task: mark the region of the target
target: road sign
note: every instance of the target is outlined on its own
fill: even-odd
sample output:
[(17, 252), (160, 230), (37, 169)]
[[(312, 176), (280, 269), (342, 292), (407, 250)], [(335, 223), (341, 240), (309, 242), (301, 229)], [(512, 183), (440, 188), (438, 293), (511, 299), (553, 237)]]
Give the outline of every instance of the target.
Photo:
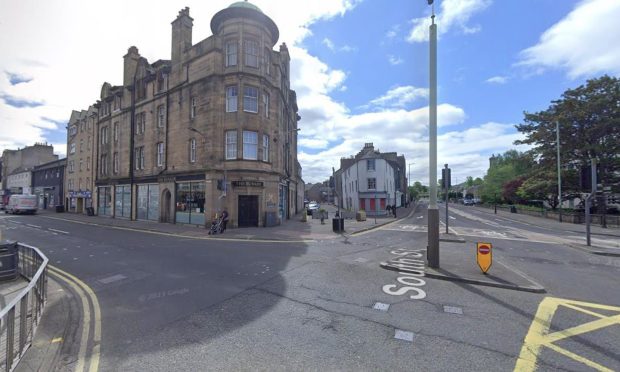
[(476, 253), (477, 264), (480, 268), (485, 275), (490, 268), (492, 264), (492, 243), (477, 242)]

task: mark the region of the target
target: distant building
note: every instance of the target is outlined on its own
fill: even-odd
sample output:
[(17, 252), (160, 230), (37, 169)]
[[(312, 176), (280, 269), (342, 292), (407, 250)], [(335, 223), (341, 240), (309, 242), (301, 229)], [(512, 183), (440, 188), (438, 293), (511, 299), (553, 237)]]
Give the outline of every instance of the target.
[(6, 186), (8, 190), (11, 195), (16, 194), (21, 194), (28, 195), (32, 193), (32, 170), (27, 170), (17, 169), (6, 178)]
[(35, 167), (32, 173), (33, 194), (38, 195), (38, 208), (41, 209), (55, 208), (57, 206), (64, 206), (64, 187), (65, 169), (67, 161), (66, 159), (62, 159), (51, 162)]
[(35, 145), (16, 150), (4, 150), (2, 154), (2, 169), (1, 167), (2, 174), (3, 188), (6, 189), (6, 177), (14, 172), (17, 168), (26, 169), (31, 169), (35, 166), (49, 162), (54, 160), (58, 160), (58, 156), (53, 154), (53, 146), (48, 144), (36, 143)]
[(383, 153), (375, 150), (372, 143), (367, 143), (361, 151), (354, 157), (341, 159), (341, 167), (336, 173), (336, 188), (338, 192), (338, 203), (340, 207), (354, 211), (364, 210), (370, 215), (383, 215), (387, 213), (386, 209), (388, 205), (400, 207), (406, 203), (406, 190), (407, 180), (405, 176), (405, 159), (403, 155), (398, 156), (395, 152)]

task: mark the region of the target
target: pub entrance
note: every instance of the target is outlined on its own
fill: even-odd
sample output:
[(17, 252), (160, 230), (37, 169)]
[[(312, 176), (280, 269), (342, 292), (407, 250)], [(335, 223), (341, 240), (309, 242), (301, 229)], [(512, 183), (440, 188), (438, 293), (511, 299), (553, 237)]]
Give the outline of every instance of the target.
[(258, 196), (254, 195), (238, 195), (238, 227), (258, 227), (259, 217)]

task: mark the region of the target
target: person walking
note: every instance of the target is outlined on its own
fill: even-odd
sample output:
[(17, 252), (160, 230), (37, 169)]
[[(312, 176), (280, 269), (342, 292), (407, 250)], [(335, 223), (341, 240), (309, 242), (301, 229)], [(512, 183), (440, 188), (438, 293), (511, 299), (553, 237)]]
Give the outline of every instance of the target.
[(222, 232), (224, 232), (226, 230), (227, 224), (229, 217), (229, 215), (226, 209), (224, 209), (224, 210), (222, 213)]

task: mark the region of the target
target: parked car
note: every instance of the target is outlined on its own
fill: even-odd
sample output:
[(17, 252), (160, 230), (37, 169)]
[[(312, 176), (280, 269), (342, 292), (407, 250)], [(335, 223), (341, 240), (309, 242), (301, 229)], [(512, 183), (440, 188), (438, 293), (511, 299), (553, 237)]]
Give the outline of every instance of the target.
[(308, 205), (308, 214), (311, 215), (316, 211), (320, 209), (320, 204), (314, 201), (311, 201)]
[(474, 199), (464, 199), (463, 202), (464, 205), (474, 205), (475, 203)]
[(37, 210), (38, 199), (36, 195), (12, 195), (9, 200), (9, 203), (5, 210), (5, 213), (17, 214), (21, 213), (32, 214), (36, 214)]

